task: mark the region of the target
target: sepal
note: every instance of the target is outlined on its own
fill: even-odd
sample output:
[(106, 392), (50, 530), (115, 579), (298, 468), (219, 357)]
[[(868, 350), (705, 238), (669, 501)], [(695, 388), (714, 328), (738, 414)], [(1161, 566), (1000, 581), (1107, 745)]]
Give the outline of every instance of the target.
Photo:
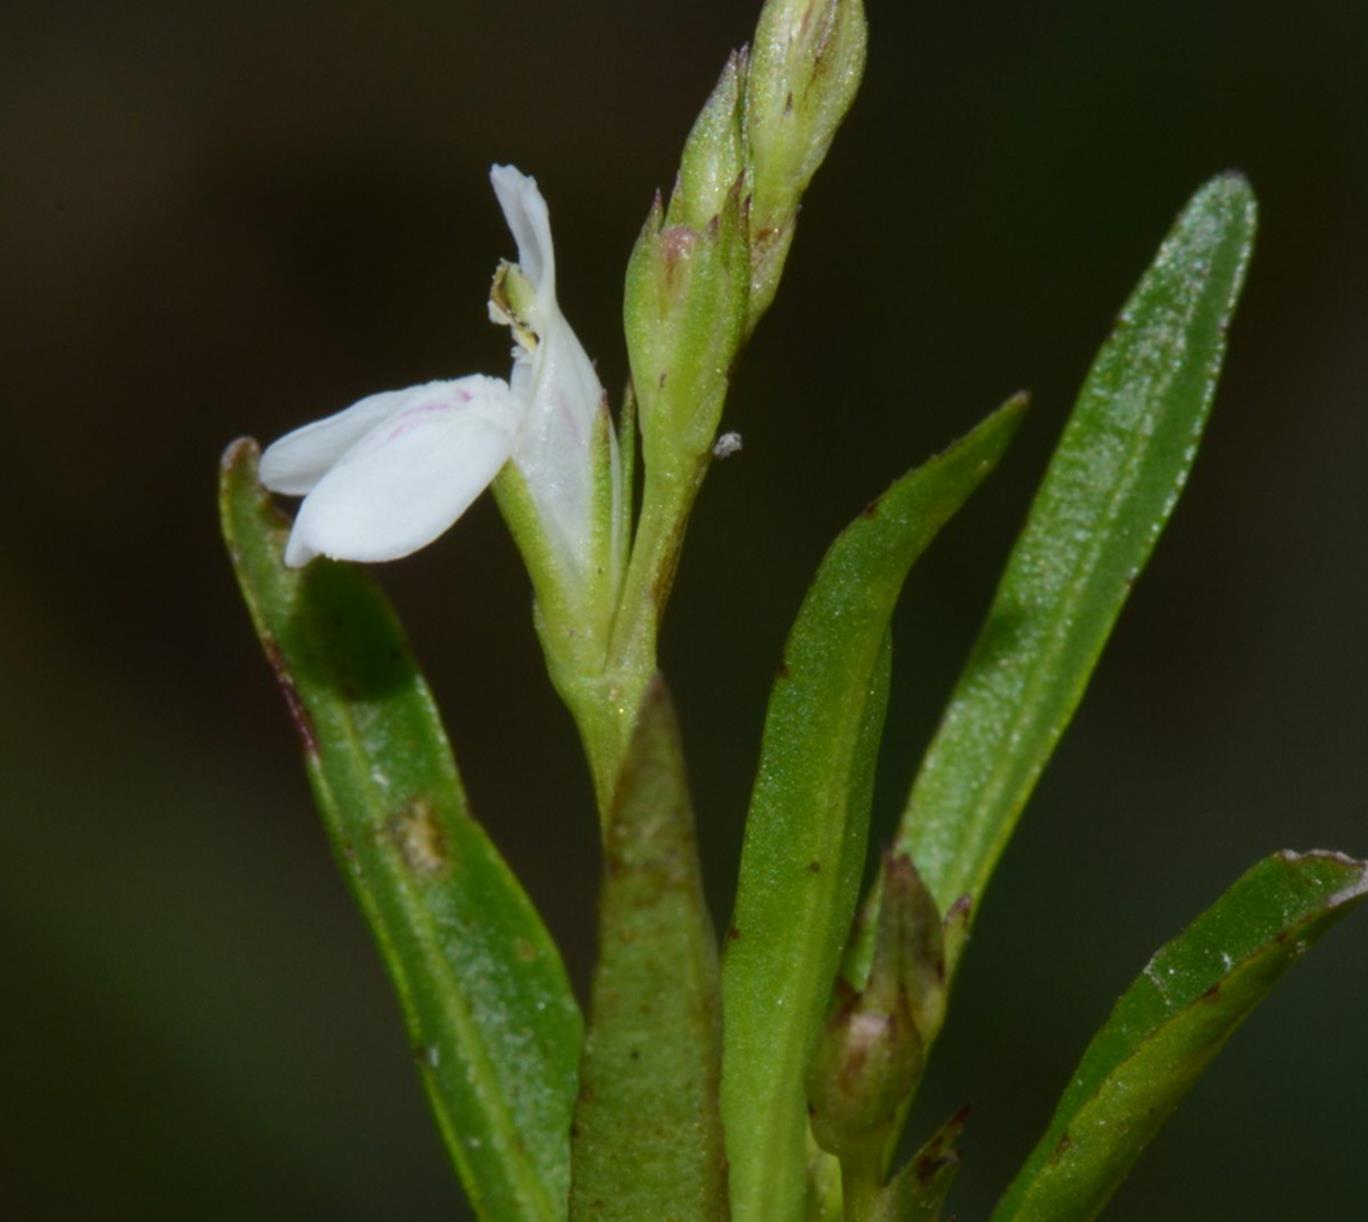
[(718, 82), (695, 122), (683, 150), (677, 183), (669, 204), (667, 223), (703, 230), (727, 205), (727, 198), (748, 167), (749, 152), (744, 134), (742, 102), (748, 67), (749, 52), (744, 47), (730, 55)]

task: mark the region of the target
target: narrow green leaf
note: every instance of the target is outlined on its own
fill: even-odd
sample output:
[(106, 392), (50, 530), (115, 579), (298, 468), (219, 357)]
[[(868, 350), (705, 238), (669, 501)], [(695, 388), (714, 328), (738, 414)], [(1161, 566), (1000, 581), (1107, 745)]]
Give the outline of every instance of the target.
[(718, 1097), (721, 1051), (720, 991), (715, 939), (703, 892), (678, 727), (664, 682), (657, 678), (647, 692), (625, 761), (606, 830), (599, 928), (600, 943), (572, 1142), (571, 1218), (591, 1222), (714, 1219), (727, 1217), (727, 1180)]
[(950, 450), (898, 481), (843, 532), (828, 552), (798, 615), (771, 695), (758, 774), (746, 829), (735, 916), (728, 934), (723, 970), (725, 1026), (723, 1101), (735, 1216), (745, 1219), (781, 1220), (801, 1216), (807, 1123), (802, 1079), (814, 1040), (821, 1026), (853, 910), (865, 857), (870, 791), (887, 686), (886, 634), (895, 603), (910, 565), (996, 463), (1021, 420), (1025, 400), (1011, 401)]
[(564, 1218), (569, 1177), (569, 1126), (576, 1089), (581, 1020), (557, 950), (531, 903), (479, 824), (473, 820), (430, 693), (419, 674), (391, 608), (359, 569), (323, 560), (293, 571), (281, 562), (288, 525), (257, 482), (257, 445), (243, 439), (223, 456), (220, 497), (223, 531), (248, 608), (303, 742), (307, 770), (334, 852), (375, 937), (400, 999), (411, 1046), (446, 1145), (476, 1209), (485, 1218)]
[(1257, 864), (1179, 936), (1162, 948), (1121, 998), (1104, 1026), (1091, 1042), (1044, 1135), (993, 1215), (997, 1222), (1084, 1220), (1097, 1216), (1143, 1149), (1238, 1025), (1268, 993), (1291, 964), (1334, 923), (1368, 894), (1368, 864), (1336, 854), (1283, 852)]
[(1227, 174), (1205, 185), (1189, 203), (1120, 315), (1116, 330), (1102, 349), (1085, 383), (1000, 584), (992, 608), (912, 789), (896, 847), (911, 854), (943, 913), (961, 896), (970, 895), (974, 907), (1052, 750), (1079, 702), (1101, 649), (1183, 486), (1208, 412), (1225, 348), (1226, 331), (1250, 257), (1256, 217), (1255, 200), (1244, 178)]

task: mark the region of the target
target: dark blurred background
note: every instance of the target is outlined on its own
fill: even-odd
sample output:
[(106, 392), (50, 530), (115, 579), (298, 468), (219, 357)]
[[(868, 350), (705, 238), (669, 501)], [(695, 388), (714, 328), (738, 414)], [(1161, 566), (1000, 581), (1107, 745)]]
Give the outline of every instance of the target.
[[(429, 1122), (386, 980), (325, 848), (282, 703), (255, 646), (215, 530), (215, 460), (236, 434), (268, 438), (373, 391), (475, 371), (504, 372), (508, 338), (483, 319), (489, 274), (512, 249), (485, 178), (495, 159), (536, 174), (555, 217), (562, 303), (611, 388), (625, 376), (618, 314), (622, 268), (655, 186), (670, 184), (683, 136), (730, 48), (749, 37), (759, 0), (392, 1), (8, 5), (0, 32), (0, 199), (8, 527), (3, 556), (0, 904), (0, 1214), (13, 1219), (435, 1219), (467, 1216)], [(768, 683), (805, 584), (832, 535), (877, 491), (1022, 385), (1035, 391), (1033, 418), (1004, 467), (916, 570), (897, 620), (896, 686), (876, 816), (885, 837), (1075, 391), (1118, 307), (1187, 196), (1211, 173), (1240, 166), (1261, 195), (1263, 230), (1212, 423), (1192, 484), (996, 879), (914, 1124), (924, 1133), (965, 1100), (976, 1104), (955, 1208), (980, 1219), (1039, 1133), (1083, 1045), (1145, 958), (1259, 857), (1280, 847), (1367, 850), (1364, 694), (1368, 679), (1364, 458), (1368, 434), (1368, 5), (1346, 3), (870, 3), (872, 46), (864, 90), (809, 198), (783, 290), (742, 365), (728, 417), (746, 450), (714, 470), (696, 516), (663, 646), (684, 724), (715, 905), (725, 918)], [(1362, 1148), (1368, 1125), (1368, 917), (1360, 913), (1315, 950), (1235, 1038), (1115, 1201), (1115, 1219), (1363, 1217)], [(591, 960), (597, 861), (590, 798), (569, 720), (548, 690), (528, 621), (526, 581), (488, 501), (437, 545), (382, 572), (436, 689), (475, 805), (541, 905), (583, 990)]]

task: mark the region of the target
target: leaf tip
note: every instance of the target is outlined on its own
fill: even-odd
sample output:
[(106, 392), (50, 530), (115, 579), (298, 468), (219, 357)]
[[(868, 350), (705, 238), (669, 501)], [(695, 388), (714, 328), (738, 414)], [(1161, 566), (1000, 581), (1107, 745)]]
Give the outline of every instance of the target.
[(260, 453), (259, 443), (252, 437), (244, 436), (235, 439), (224, 449), (220, 462), (221, 469), (224, 474), (230, 474), (245, 465), (255, 462)]
[(1031, 391), (1023, 388), (1018, 390), (1005, 400), (996, 414), (1002, 418), (1004, 430), (1004, 446), (1014, 438), (1032, 403)]
[(1031, 404), (1031, 394), (1029, 390), (1020, 389), (1007, 398), (993, 415), (1000, 422), (1001, 432), (1001, 439), (996, 458), (1000, 457), (1016, 434)]
[(1337, 850), (1314, 849), (1305, 851), (1283, 850), (1277, 854), (1278, 858), (1291, 866), (1318, 863), (1343, 867), (1349, 876), (1346, 884), (1326, 899), (1326, 906), (1331, 908), (1358, 901), (1368, 896), (1368, 861), (1361, 860)]
[(1253, 201), (1255, 197), (1251, 183), (1245, 173), (1237, 167), (1231, 167), (1215, 175), (1204, 183), (1197, 193), (1196, 198), (1217, 199), (1225, 201)]
[(1217, 175), (1205, 183), (1195, 194), (1186, 211), (1187, 216), (1194, 219), (1201, 217), (1221, 217), (1228, 223), (1237, 223), (1251, 234), (1257, 226), (1258, 212), (1257, 199), (1251, 184), (1243, 172), (1232, 168)]

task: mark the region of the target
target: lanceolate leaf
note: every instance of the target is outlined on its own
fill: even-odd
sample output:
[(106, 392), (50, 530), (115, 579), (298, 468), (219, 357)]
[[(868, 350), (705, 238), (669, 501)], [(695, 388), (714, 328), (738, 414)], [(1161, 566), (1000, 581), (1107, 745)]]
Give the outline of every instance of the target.
[(1102, 349), (1085, 384), (1008, 564), (986, 622), (914, 784), (896, 846), (912, 856), (942, 911), (967, 894), (974, 907), (1052, 750), (1080, 700), (1103, 645), (1185, 482), (1213, 396), (1229, 322), (1248, 264), (1256, 219), (1255, 200), (1244, 178), (1228, 174), (1205, 185), (1189, 203), (1120, 315), (1115, 332)]
[(392, 610), (359, 569), (319, 559), (300, 571), (285, 569), (281, 559), (288, 526), (257, 482), (257, 446), (244, 439), (225, 453), (221, 481), (222, 527), (253, 621), (301, 736), (310, 781), (339, 863), (371, 927), (400, 999), (418, 1067), (452, 1159), (478, 1212), (486, 1218), (563, 1219), (569, 1178), (568, 1130), (576, 1088), (581, 1022), (558, 952), (530, 902), (478, 823), (472, 819), (431, 695), (416, 669)]
[(1098, 1215), (1147, 1143), (1235, 1029), (1308, 946), (1368, 893), (1368, 864), (1324, 851), (1302, 855), (1284, 852), (1264, 860), (1245, 875), (1185, 931), (1161, 949), (1118, 1002), (1109, 1020), (1090, 1044), (1043, 1137), (993, 1215), (996, 1222), (1084, 1222)]
[(887, 688), (886, 629), (909, 566), (999, 459), (1019, 422), (1025, 400), (1010, 402), (954, 448), (899, 480), (840, 536), (827, 554), (790, 635), (768, 710), (761, 759), (746, 830), (734, 922), (728, 933), (723, 975), (726, 1026), (723, 1097), (734, 1214), (740, 1219), (784, 1220), (801, 1215), (806, 1155), (804, 1069), (827, 1006), (842, 945), (849, 929), (865, 857), (870, 790)]
[(664, 683), (657, 678), (646, 694), (605, 831), (603, 888), (600, 900), (600, 942), (572, 1146), (571, 1218), (588, 1222), (640, 1222), (645, 1219), (716, 1219), (727, 1217), (727, 1182), (718, 1094), (721, 1063), (721, 1015), (716, 946), (702, 887), (678, 728)]

